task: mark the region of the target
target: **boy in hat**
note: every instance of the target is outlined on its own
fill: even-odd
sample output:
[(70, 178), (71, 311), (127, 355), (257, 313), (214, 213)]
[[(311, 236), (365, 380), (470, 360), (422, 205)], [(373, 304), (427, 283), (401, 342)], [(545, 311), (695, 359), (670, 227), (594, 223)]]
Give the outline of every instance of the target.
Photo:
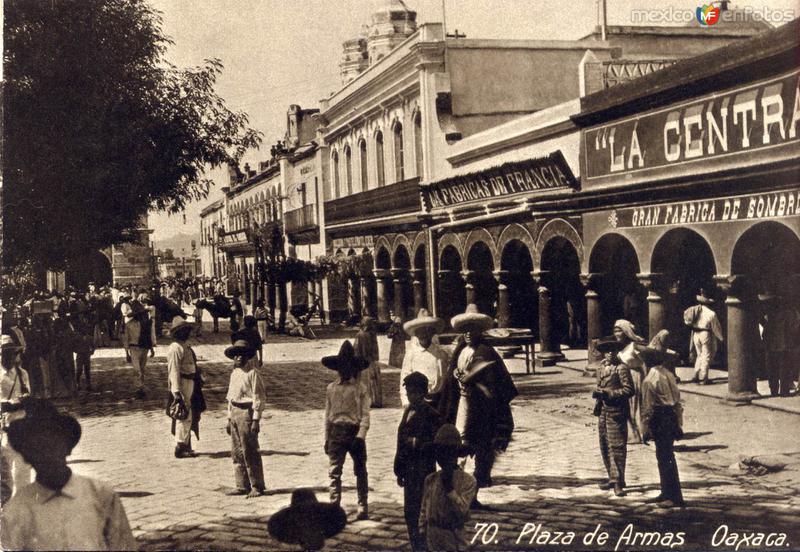
[[(474, 475), (480, 488), (492, 486), (491, 474), (496, 455), (507, 448), (514, 426), (510, 403), (518, 393), (505, 364), (499, 354), (483, 340), (483, 332), (493, 326), (493, 318), (478, 312), (476, 304), (469, 304), (464, 313), (453, 317), (451, 324), (456, 331), (462, 332), (453, 354), (443, 388), (442, 405), (438, 410), (447, 421), (454, 424), (461, 433), (464, 442), (475, 456), (475, 468)], [(478, 508), (483, 506), (476, 500), (474, 506)]]
[(599, 484), (600, 488), (605, 490), (613, 488), (616, 496), (624, 496), (626, 459), (628, 435), (628, 421), (630, 417), (630, 409), (629, 398), (634, 395), (633, 382), (628, 367), (620, 361), (618, 354), (627, 345), (613, 336), (597, 340), (595, 347), (604, 357), (597, 371), (597, 386), (591, 395), (597, 401), (594, 412), (598, 418), (598, 429), (601, 455), (608, 475), (608, 481)]
[(263, 346), (261, 336), (256, 326), (256, 319), (251, 315), (246, 315), (243, 319), (243, 328), (235, 332), (231, 336), (232, 342), (242, 338), (247, 342), (249, 347), (257, 354), (259, 366), (263, 364)]
[(367, 453), (365, 440), (370, 422), (370, 395), (366, 386), (357, 377), (360, 371), (367, 367), (368, 362), (357, 356), (351, 343), (345, 340), (336, 356), (323, 357), (321, 361), (323, 365), (338, 372), (339, 379), (329, 384), (326, 390), (325, 413), (325, 442), (324, 449), (329, 458), (330, 502), (339, 505), (341, 500), (341, 477), (346, 454), (350, 454), (354, 465), (358, 498), (358, 507), (357, 520), (368, 520), (368, 494)]
[[(405, 381), (406, 377), (412, 373), (420, 373), (426, 376), (428, 383), (428, 398), (433, 405), (438, 405), (439, 400), (444, 381), (444, 376), (450, 361), (450, 356), (447, 351), (434, 342), (433, 337), (444, 329), (444, 320), (430, 316), (426, 309), (420, 309), (417, 317), (403, 324), (403, 331), (411, 337), (411, 343), (403, 360), (400, 376), (400, 381)], [(409, 403), (405, 387), (401, 386), (400, 391), (401, 404), (406, 407)]]
[(336, 535), (346, 526), (347, 520), (345, 512), (339, 505), (319, 503), (312, 489), (297, 489), (292, 492), (290, 506), (282, 509), (271, 516), (268, 522), (268, 532), (272, 537), (281, 542), (292, 544), (299, 544), (302, 550), (306, 551), (323, 549), (325, 539)]
[(701, 290), (696, 297), (698, 304), (689, 308), (684, 311), (684, 323), (691, 328), (690, 355), (693, 350), (696, 356), (695, 361), (695, 371), (692, 382), (704, 385), (709, 384), (708, 371), (718, 348), (719, 344), (724, 341), (721, 325), (714, 311), (708, 306), (715, 302)]
[(133, 550), (138, 548), (119, 496), (104, 483), (72, 473), (66, 460), (81, 437), (81, 426), (73, 417), (62, 415), (46, 400), (30, 399), (26, 404), (24, 417), (11, 423), (8, 429), (8, 436), (12, 446), (20, 452), (36, 471), (36, 481), (20, 490), (9, 502), (3, 512), (2, 537), (3, 548), (9, 550)]
[(404, 513), (412, 550), (425, 550), (425, 545), (419, 534), (419, 518), (423, 489), (426, 477), (435, 470), (435, 459), (430, 446), (441, 423), (439, 415), (425, 400), (429, 386), (427, 377), (419, 372), (413, 372), (402, 380), (409, 405), (405, 409), (398, 429), (397, 446), (394, 462), (394, 472), (397, 478), (398, 485), (404, 489)]
[(451, 424), (444, 424), (438, 431), (433, 442), (434, 453), (441, 470), (430, 474), (425, 480), (421, 510), (419, 520), (419, 527), (428, 550), (443, 550), (454, 551), (467, 549), (467, 542), (463, 530), (465, 524), (468, 519), (470, 506), (475, 501), (478, 485), (475, 478), (461, 470), (458, 465), (458, 457), (464, 454), (459, 431)]
[(22, 349), (9, 335), (1, 335), (0, 340), (0, 346), (2, 354), (0, 378), (0, 435), (0, 504), (5, 504), (10, 497), (22, 487), (30, 483), (31, 477), (31, 468), (23, 459), (17, 451), (10, 446), (5, 430), (11, 422), (24, 416), (22, 401), (30, 395), (30, 384), (27, 372), (19, 366), (19, 356)]
[(674, 375), (664, 366), (668, 353), (649, 347), (640, 346), (636, 349), (650, 371), (642, 383), (643, 402), (642, 407), (642, 418), (645, 432), (642, 440), (646, 443), (651, 436), (654, 441), (660, 478), (661, 493), (651, 502), (657, 502), (660, 507), (670, 508), (684, 505), (678, 471), (673, 448), (674, 440), (681, 437), (683, 433), (679, 423), (680, 395)]
[(232, 438), (232, 457), (234, 465), (236, 489), (232, 494), (245, 495), (249, 498), (260, 496), (265, 490), (263, 467), (259, 450), (258, 435), (260, 428), (260, 420), (266, 401), (263, 385), (259, 374), (254, 364), (255, 351), (245, 339), (238, 339), (233, 345), (225, 350), (225, 355), (234, 361), (234, 367), (231, 374), (226, 398), (228, 403), (228, 419), (226, 431)]

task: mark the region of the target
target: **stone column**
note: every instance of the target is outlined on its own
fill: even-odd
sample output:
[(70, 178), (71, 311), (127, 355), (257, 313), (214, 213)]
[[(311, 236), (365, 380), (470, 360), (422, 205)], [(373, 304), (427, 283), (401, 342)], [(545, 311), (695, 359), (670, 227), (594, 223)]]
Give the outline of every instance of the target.
[(534, 271), (531, 274), (538, 286), (539, 322), (539, 330), (540, 350), (536, 355), (536, 366), (550, 366), (554, 365), (559, 361), (565, 358), (555, 337), (553, 330), (553, 326), (550, 291), (546, 284), (547, 282), (547, 271)]
[(476, 303), (476, 292), (474, 282), (474, 271), (469, 270), (465, 270), (460, 273), (465, 283), (466, 297), (466, 301), (467, 305)]
[(404, 294), (404, 282), (407, 277), (407, 273), (406, 269), (391, 268), (391, 274), (393, 279), (394, 293), (394, 309), (395, 317), (399, 317), (401, 320), (405, 320), (407, 316), (406, 309), (406, 304)]
[(637, 275), (637, 277), (648, 293), (647, 299), (648, 303), (648, 339), (652, 339), (659, 331), (666, 328), (667, 316), (666, 306), (664, 298), (665, 292), (663, 285), (664, 281), (663, 274), (657, 273), (643, 273)]
[(747, 282), (743, 276), (738, 275), (714, 276), (715, 282), (727, 296), (725, 303), (727, 311), (727, 326), (726, 330), (728, 379), (728, 393), (726, 399), (733, 402), (746, 403), (760, 396), (756, 385), (757, 377), (754, 359), (755, 352), (752, 341), (752, 335), (756, 330), (752, 327), (755, 323), (755, 302), (747, 299), (748, 295)]
[(370, 295), (370, 291), (368, 278), (363, 276), (360, 278), (361, 300), (361, 312), (362, 316), (373, 316), (372, 307), (372, 299)]
[(420, 269), (416, 269), (412, 271), (412, 283), (413, 293), (414, 309), (413, 316), (416, 317), (419, 312), (419, 310), (426, 307), (426, 299), (425, 290), (423, 286), (424, 270)]
[(379, 323), (386, 323), (390, 322), (389, 311), (386, 295), (386, 279), (389, 275), (387, 270), (375, 270), (374, 273), (376, 280), (377, 310), (377, 315)]
[(510, 316), (509, 293), (507, 285), (507, 281), (508, 271), (504, 270), (498, 270), (493, 272), (493, 274), (498, 283), (497, 300), (497, 318), (499, 327), (506, 328), (510, 326)]
[(348, 277), (347, 282), (347, 289), (348, 293), (347, 298), (348, 312), (350, 316), (356, 315), (360, 314), (359, 296), (360, 292), (358, 288), (359, 284), (357, 277)]

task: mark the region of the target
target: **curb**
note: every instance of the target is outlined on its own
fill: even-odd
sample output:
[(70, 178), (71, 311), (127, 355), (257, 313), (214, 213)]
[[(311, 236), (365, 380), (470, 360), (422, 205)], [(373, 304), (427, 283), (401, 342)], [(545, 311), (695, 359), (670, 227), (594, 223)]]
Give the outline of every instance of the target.
[[(723, 397), (704, 391), (680, 387), (680, 392), (683, 393), (713, 398), (735, 407), (754, 406), (767, 409), (796, 415), (800, 415), (800, 409), (770, 404), (766, 404), (757, 399), (747, 403), (739, 403), (729, 402)], [(579, 373), (583, 373), (585, 369), (573, 367), (565, 364), (555, 364), (560, 368), (567, 369)]]

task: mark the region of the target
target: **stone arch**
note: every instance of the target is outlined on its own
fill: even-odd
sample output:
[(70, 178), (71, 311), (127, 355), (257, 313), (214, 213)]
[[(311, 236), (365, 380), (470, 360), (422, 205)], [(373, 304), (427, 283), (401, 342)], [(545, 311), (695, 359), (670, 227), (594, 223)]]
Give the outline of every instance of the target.
[(389, 253), (390, 249), (382, 245), (378, 245), (376, 244), (374, 260), (374, 264), (376, 269), (381, 270), (387, 270), (391, 268), (392, 259), (392, 255)]
[(463, 245), (461, 240), (457, 234), (451, 232), (447, 232), (441, 236), (438, 242), (439, 256), (439, 264), (441, 265), (442, 256), (444, 251), (448, 246), (452, 246), (458, 254), (460, 259), (463, 259), (464, 255), (463, 250)]
[(466, 257), (474, 245), (479, 242), (483, 242), (488, 248), (492, 256), (493, 264), (495, 266), (500, 266), (500, 260), (496, 244), (490, 233), (483, 227), (474, 229), (468, 234), (463, 246), (463, 253), (462, 257)]
[(407, 237), (403, 234), (399, 234), (394, 238), (391, 249), (393, 257), (397, 254), (398, 247), (405, 247), (407, 252), (412, 250), (410, 242)]
[(378, 251), (381, 247), (387, 250), (387, 252), (393, 252), (393, 247), (391, 243), (385, 235), (380, 235), (375, 241), (373, 248), (376, 256)]
[(410, 248), (411, 251), (417, 251), (420, 245), (427, 246), (426, 233), (425, 231), (421, 231), (416, 234)]
[(497, 251), (501, 252), (501, 256), (507, 245), (514, 240), (518, 240), (527, 246), (532, 259), (538, 258), (535, 242), (528, 229), (519, 223), (514, 223), (507, 226), (500, 235), (497, 241)]
[(579, 233), (571, 223), (561, 218), (557, 218), (549, 221), (543, 226), (539, 233), (536, 250), (537, 252), (537, 266), (541, 266), (541, 255), (544, 245), (554, 237), (558, 236), (565, 239), (571, 243), (578, 255), (579, 261), (583, 266), (584, 252), (583, 242)]

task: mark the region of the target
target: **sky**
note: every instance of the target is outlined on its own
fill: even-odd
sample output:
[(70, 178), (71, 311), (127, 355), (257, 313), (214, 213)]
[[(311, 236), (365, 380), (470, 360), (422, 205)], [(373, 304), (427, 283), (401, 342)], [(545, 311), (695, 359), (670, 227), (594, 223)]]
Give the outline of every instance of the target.
[[(166, 55), (169, 61), (179, 66), (196, 66), (211, 58), (219, 58), (225, 67), (217, 83), (217, 91), (232, 109), (245, 111), (250, 116), (250, 125), (265, 134), (261, 150), (249, 152), (243, 160), (255, 167), (269, 156), (269, 147), (284, 136), (288, 105), (298, 104), (305, 108), (318, 107), (319, 101), (341, 87), (338, 65), (343, 41), (358, 36), (362, 25), (367, 24), (376, 2), (372, 0), (150, 0), (151, 5), (162, 12), (164, 33), (175, 42)], [(470, 38), (521, 39), (577, 39), (591, 32), (598, 20), (597, 0), (573, 0), (569, 2), (550, 0), (405, 0), (406, 5), (417, 12), (417, 23), (440, 22), (444, 11), (448, 33), (457, 30)], [(655, 18), (677, 18), (695, 10), (703, 0), (660, 0), (656, 3), (630, 0), (607, 0), (607, 20), (610, 25), (646, 24), (641, 18), (644, 9)], [(199, 232), (199, 213), (203, 207), (222, 196), (220, 188), (227, 184), (227, 171), (217, 170), (208, 173), (216, 183), (206, 200), (189, 205), (182, 216), (151, 213), (149, 220), (154, 240), (161, 240), (177, 234)], [(800, 0), (733, 0), (732, 7), (757, 10), (777, 19), (784, 16), (777, 12), (789, 10), (800, 16)]]

